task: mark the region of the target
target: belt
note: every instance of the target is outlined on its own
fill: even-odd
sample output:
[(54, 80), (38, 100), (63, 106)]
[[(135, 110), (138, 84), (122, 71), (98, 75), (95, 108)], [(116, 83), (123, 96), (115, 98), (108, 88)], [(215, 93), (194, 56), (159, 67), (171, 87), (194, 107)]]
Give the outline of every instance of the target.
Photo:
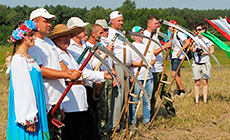
[[(73, 84), (74, 85), (84, 85), (86, 83), (82, 80), (75, 80)], [(71, 81), (65, 81), (66, 85), (69, 85)]]
[(205, 65), (207, 63), (196, 63), (194, 64), (201, 65)]

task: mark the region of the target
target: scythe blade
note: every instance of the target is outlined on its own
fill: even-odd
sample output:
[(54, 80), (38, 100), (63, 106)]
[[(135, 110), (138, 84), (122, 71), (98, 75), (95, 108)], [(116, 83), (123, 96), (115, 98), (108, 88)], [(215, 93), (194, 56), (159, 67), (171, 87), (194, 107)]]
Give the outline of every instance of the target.
[(126, 65), (125, 65), (116, 57), (110, 52), (107, 50), (107, 48), (102, 45), (102, 46), (99, 47), (99, 50), (103, 52), (109, 56), (118, 64), (123, 68), (121, 69), (124, 69), (135, 81), (142, 90), (147, 101), (148, 105), (150, 105), (149, 97), (145, 89), (138, 79), (137, 79)]
[(136, 47), (126, 39), (124, 37), (117, 33), (118, 35), (117, 34), (118, 39), (125, 43), (126, 44), (133, 50), (136, 52), (134, 53), (136, 53), (142, 58), (140, 59), (144, 59), (143, 60), (147, 65), (147, 69), (150, 69), (151, 67), (151, 65), (149, 61), (142, 55), (138, 49), (136, 49)]
[(141, 34), (130, 31), (127, 30), (126, 33), (127, 35), (138, 36), (145, 38), (154, 42), (159, 46), (161, 47), (164, 52), (166, 52), (161, 44), (157, 41), (151, 38)]
[(112, 70), (111, 69), (107, 64), (104, 59), (101, 58), (100, 55), (99, 55), (96, 53), (94, 53), (94, 56), (104, 65), (111, 75), (115, 80), (118, 87), (118, 90), (121, 91), (121, 90), (118, 79), (117, 80), (116, 75), (115, 77), (113, 73), (112, 75)]
[(171, 41), (174, 45), (180, 49), (182, 53), (187, 57), (185, 58), (189, 61), (188, 62), (190, 66), (191, 64), (189, 60), (189, 57), (187, 55), (181, 47), (182, 46), (179, 46), (172, 40), (165, 35), (159, 31), (158, 34), (162, 37), (166, 38), (166, 39)]

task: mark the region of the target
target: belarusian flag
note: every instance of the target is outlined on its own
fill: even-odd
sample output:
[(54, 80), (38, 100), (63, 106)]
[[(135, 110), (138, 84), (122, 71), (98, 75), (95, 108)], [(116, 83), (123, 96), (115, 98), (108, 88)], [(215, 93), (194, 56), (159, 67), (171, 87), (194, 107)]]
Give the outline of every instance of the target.
[(204, 19), (209, 23), (217, 30), (227, 39), (230, 41), (230, 26), (227, 21), (226, 19), (220, 19), (212, 20)]

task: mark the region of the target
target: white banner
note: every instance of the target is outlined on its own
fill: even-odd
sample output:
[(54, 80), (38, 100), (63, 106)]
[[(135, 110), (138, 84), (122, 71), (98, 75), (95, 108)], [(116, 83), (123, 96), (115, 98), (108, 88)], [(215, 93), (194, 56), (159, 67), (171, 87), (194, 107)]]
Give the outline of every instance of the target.
[(220, 18), (222, 19), (211, 20), (213, 23), (219, 27), (228, 34), (230, 35), (230, 25), (226, 19), (224, 19)]

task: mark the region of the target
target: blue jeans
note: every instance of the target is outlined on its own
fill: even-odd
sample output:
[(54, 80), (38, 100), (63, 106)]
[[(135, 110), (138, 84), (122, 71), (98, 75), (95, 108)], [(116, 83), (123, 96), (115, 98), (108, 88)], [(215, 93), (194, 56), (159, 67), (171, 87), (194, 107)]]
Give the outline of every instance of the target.
[(174, 58), (176, 59), (171, 59), (171, 67), (172, 71), (176, 71), (182, 59)]
[[(149, 122), (150, 120), (150, 105), (147, 104), (147, 101), (145, 97), (143, 95), (143, 123), (145, 124)], [(148, 79), (146, 83), (146, 84), (145, 88), (147, 93), (149, 97), (149, 102), (151, 102), (151, 100), (153, 89), (153, 79)], [(134, 120), (134, 116), (136, 111), (136, 106), (138, 105), (134, 104), (130, 104), (129, 107), (129, 113), (130, 123), (136, 123), (136, 120)], [(134, 94), (138, 95), (138, 97), (141, 91), (141, 88), (135, 83), (134, 90)], [(133, 97), (131, 97), (131, 101), (135, 102), (139, 102), (137, 101), (139, 100)], [(144, 80), (141, 80), (140, 81), (143, 85)]]

